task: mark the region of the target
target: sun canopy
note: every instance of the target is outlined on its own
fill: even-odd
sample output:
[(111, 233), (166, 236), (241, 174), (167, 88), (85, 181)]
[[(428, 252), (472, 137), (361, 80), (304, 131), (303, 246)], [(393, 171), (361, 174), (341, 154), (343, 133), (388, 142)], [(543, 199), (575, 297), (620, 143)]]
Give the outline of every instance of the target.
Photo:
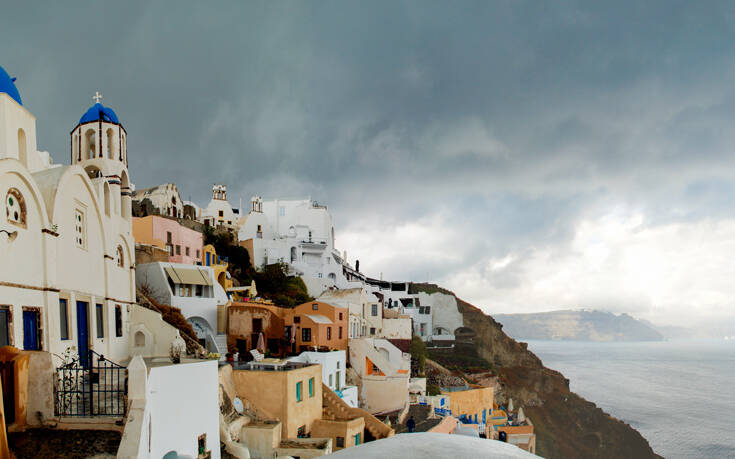
[(170, 266), (163, 269), (175, 284), (188, 284), (208, 286), (213, 285), (207, 272), (195, 267), (188, 268), (180, 267), (174, 267)]

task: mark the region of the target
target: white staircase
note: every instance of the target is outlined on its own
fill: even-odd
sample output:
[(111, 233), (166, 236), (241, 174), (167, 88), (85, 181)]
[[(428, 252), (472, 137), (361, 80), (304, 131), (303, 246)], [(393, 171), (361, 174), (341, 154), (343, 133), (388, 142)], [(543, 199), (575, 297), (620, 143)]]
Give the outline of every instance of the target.
[(218, 352), (220, 355), (220, 359), (224, 359), (226, 354), (228, 350), (227, 345), (227, 334), (219, 334), (215, 336), (215, 342)]

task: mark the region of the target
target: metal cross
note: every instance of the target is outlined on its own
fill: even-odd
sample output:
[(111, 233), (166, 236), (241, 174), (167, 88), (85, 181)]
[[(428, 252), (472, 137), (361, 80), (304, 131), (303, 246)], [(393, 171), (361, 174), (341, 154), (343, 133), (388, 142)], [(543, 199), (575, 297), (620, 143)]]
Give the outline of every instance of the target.
[(93, 99), (97, 102), (95, 103), (99, 103), (102, 98), (102, 95), (98, 92), (100, 91), (96, 91), (96, 93), (93, 97)]

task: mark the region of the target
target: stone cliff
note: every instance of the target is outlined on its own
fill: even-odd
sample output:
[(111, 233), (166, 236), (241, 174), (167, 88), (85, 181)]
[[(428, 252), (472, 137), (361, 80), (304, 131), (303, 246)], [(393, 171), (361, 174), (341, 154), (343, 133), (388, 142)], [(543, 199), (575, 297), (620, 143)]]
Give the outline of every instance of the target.
[[(644, 437), (629, 425), (607, 414), (595, 405), (569, 390), (569, 382), (561, 373), (543, 366), (541, 360), (528, 350), (526, 344), (513, 340), (504, 333), (500, 324), (473, 305), (457, 298), (458, 306), (464, 321), (464, 326), (474, 331), (473, 342), (478, 355), (488, 361), (499, 376), (501, 389), (497, 401), (503, 403), (512, 398), (517, 407), (519, 402), (533, 422), (537, 436), (538, 455), (549, 458), (656, 458), (661, 456), (656, 455)], [(431, 284), (416, 284), (414, 288), (427, 291), (441, 291), (448, 294), (454, 294)]]

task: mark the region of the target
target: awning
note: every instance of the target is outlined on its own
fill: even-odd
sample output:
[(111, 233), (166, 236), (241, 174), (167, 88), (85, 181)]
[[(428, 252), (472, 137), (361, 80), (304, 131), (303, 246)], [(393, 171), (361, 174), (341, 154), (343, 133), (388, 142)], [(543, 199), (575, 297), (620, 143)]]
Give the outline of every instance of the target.
[(189, 268), (168, 266), (164, 268), (165, 271), (174, 283), (181, 284), (189, 284), (196, 285), (211, 286), (212, 282), (209, 277), (208, 273), (196, 267)]

